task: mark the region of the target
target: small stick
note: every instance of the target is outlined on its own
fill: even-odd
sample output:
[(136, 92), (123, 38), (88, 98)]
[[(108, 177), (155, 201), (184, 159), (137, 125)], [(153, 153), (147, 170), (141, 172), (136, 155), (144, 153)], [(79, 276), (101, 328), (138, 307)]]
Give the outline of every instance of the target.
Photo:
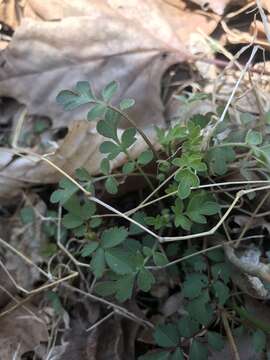
[(224, 327), (229, 343), (231, 347), (232, 352), (234, 359), (235, 360), (241, 360), (239, 354), (235, 341), (232, 334), (228, 320), (226, 315), (224, 311), (223, 310), (221, 314), (222, 320)]
[(104, 317), (98, 321), (93, 325), (85, 330), (87, 331), (85, 332), (89, 332), (93, 330), (113, 316), (115, 312), (113, 311), (111, 312)]
[(257, 7), (259, 11), (264, 27), (266, 36), (269, 43), (270, 43), (270, 28), (267, 17), (266, 16), (261, 4), (261, 0), (256, 0)]

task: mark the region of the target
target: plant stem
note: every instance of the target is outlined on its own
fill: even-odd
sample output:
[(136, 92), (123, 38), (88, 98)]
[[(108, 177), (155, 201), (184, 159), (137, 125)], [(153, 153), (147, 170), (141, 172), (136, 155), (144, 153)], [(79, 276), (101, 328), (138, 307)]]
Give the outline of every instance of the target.
[(221, 315), (222, 319), (222, 320), (226, 334), (232, 350), (233, 356), (235, 360), (241, 360), (239, 355), (237, 347), (235, 343), (235, 341), (232, 334), (229, 323), (227, 317), (226, 313), (223, 310)]

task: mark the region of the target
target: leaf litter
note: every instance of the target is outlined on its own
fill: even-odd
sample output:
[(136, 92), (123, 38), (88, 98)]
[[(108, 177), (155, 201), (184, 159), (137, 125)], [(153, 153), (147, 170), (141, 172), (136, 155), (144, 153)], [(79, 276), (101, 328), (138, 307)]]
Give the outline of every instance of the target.
[[(72, 1), (11, 1), (0, 2), (0, 20), (16, 32), (11, 36), (4, 35), (1, 27), (0, 78), (0, 93), (4, 116), (1, 109), (0, 123), (9, 126), (1, 148), (0, 193), (5, 205), (10, 198), (17, 199), (23, 194), (30, 197), (30, 207), (24, 205), (23, 209), (33, 209), (34, 215), (29, 211), (19, 212), (23, 202), (19, 206), (13, 201), (16, 210), (8, 220), (9, 232), (0, 235), (39, 266), (44, 260), (40, 252), (50, 241), (41, 230), (47, 213), (46, 204), (31, 190), (24, 192), (26, 188), (59, 182), (60, 175), (45, 163), (29, 155), (19, 158), (10, 149), (11, 138), (23, 105), (27, 110), (23, 126), (25, 136), (19, 139), (22, 146), (41, 153), (50, 153), (49, 159), (69, 174), (73, 174), (76, 168), (84, 167), (91, 174), (98, 174), (101, 155), (97, 150), (103, 139), (96, 131), (94, 126), (85, 120), (86, 111), (84, 107), (72, 112), (63, 112), (54, 99), (60, 90), (73, 88), (76, 81), (90, 79), (97, 93), (111, 80), (118, 79), (121, 89), (114, 100), (117, 104), (122, 97), (135, 98), (136, 106), (127, 112), (147, 134), (157, 149), (159, 145), (152, 125), (166, 126), (167, 118), (182, 121), (198, 113), (203, 114), (216, 111), (216, 107), (210, 102), (197, 100), (188, 104), (179, 102), (173, 94), (165, 113), (165, 105), (160, 95), (164, 74), (172, 65), (191, 62), (190, 68), (197, 73), (194, 88), (216, 92), (219, 101), (226, 101), (242, 70), (227, 69), (221, 74), (212, 44), (206, 37), (214, 32), (223, 14), (230, 15), (228, 11), (249, 4), (244, 1), (173, 1), (134, 0), (127, 2), (116, 0), (95, 2), (86, 0)], [(74, 312), (69, 330), (65, 329), (66, 338), (51, 349), (50, 356), (41, 344), (50, 343), (48, 328), (52, 337), (53, 329), (40, 316), (41, 311), (35, 304), (20, 306), (0, 319), (1, 326), (0, 355), (2, 360), (11, 359), (14, 355), (19, 358), (28, 353), (33, 353), (43, 359), (113, 359), (135, 358), (135, 340), (138, 335), (139, 325), (116, 315), (87, 334), (84, 329), (100, 319), (100, 310), (91, 301), (87, 311), (93, 315), (88, 324), (84, 316)], [(174, 286), (161, 272), (158, 283), (152, 291), (152, 296), (159, 299), (158, 309), (164, 318), (183, 312), (182, 299), (178, 293), (168, 299), (168, 291)], [(5, 267), (22, 287), (31, 289), (44, 279), (15, 255), (5, 253)], [(234, 104), (236, 120), (244, 109), (252, 113), (259, 110), (256, 95), (249, 88), (249, 79), (247, 75)], [(5, 271), (0, 281), (2, 287), (0, 303), (3, 313), (11, 305), (18, 302), (14, 285)], [(250, 31), (233, 37), (230, 28), (219, 51), (224, 56), (228, 56), (225, 46), (232, 44), (249, 43), (253, 35)], [(269, 109), (269, 99), (265, 91), (269, 76), (259, 74), (254, 80), (265, 110)], [(237, 340), (240, 356), (257, 358), (252, 349), (247, 348), (247, 334)], [(131, 157), (135, 158), (146, 146), (139, 137), (131, 151)], [(231, 348), (226, 344), (224, 352), (212, 355), (212, 359), (228, 358)], [(113, 169), (126, 163), (126, 156), (118, 156), (113, 162)], [(41, 130), (41, 135), (36, 132), (31, 141), (25, 139), (35, 126)], [(211, 64), (206, 69), (204, 61), (194, 62), (194, 56), (209, 59)], [(55, 327), (59, 325), (59, 315), (54, 307), (53, 320)], [(123, 121), (120, 135), (128, 125)], [(268, 1), (262, 1), (263, 6), (269, 10)], [(264, 28), (257, 24), (265, 39)], [(44, 298), (38, 306), (44, 306)], [(195, 22), (200, 32), (196, 33)], [(33, 215), (34, 221), (27, 222)], [(50, 120), (44, 125), (44, 118)], [(268, 62), (257, 66), (267, 66)]]

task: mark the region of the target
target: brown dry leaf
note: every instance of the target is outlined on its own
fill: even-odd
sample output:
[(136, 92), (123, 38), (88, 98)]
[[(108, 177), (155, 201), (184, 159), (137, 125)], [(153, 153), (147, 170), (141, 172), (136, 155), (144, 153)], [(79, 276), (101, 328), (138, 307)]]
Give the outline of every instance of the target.
[[(33, 222), (26, 224), (22, 224), (19, 215), (13, 216), (11, 221), (8, 223), (11, 229), (9, 238), (5, 239), (8, 243), (30, 259), (35, 265), (39, 265), (44, 262), (44, 257), (41, 255), (45, 248), (47, 240), (47, 236), (42, 229), (42, 221), (41, 217), (46, 215), (46, 204), (35, 194), (28, 194), (28, 201), (30, 201), (35, 212)], [(35, 267), (28, 264), (16, 254), (6, 250), (5, 257), (6, 267), (20, 286), (28, 290), (31, 290), (35, 283), (39, 281), (41, 278), (40, 274)], [(29, 203), (25, 205), (30, 207)]]
[(269, 12), (270, 12), (270, 4), (269, 0), (261, 0), (261, 3), (264, 8)]
[(13, 28), (17, 27), (21, 21), (23, 9), (25, 1), (26, 0), (0, 0), (0, 20), (2, 21)]
[[(96, 130), (92, 128), (92, 124), (86, 121), (75, 121), (70, 127), (69, 133), (61, 143), (59, 147), (52, 156), (48, 157), (53, 163), (71, 175), (76, 168), (84, 167), (92, 174), (98, 174), (100, 163), (102, 156), (98, 150), (100, 143), (105, 140), (101, 135), (97, 134)], [(0, 165), (1, 172), (0, 175), (0, 196), (4, 197), (14, 195), (22, 188), (35, 184), (55, 183), (63, 176), (44, 161), (38, 159), (33, 156), (20, 157), (12, 161), (12, 154), (9, 149), (0, 149), (1, 158)], [(135, 158), (147, 147), (140, 137), (131, 148), (129, 153), (131, 158)], [(126, 156), (122, 153), (111, 163), (112, 167), (117, 167), (123, 165), (126, 161)], [(145, 133), (151, 138), (154, 146), (158, 148), (157, 138), (154, 135), (154, 130), (146, 129)], [(123, 132), (119, 129), (119, 136)]]
[(48, 342), (48, 333), (46, 324), (43, 321), (38, 315), (38, 310), (33, 306), (27, 305), (28, 312), (22, 307), (15, 310), (0, 319), (0, 360), (9, 360), (13, 359), (15, 354), (17, 354), (16, 358), (20, 359), (23, 354), (29, 351), (37, 351), (38, 356), (38, 349), (37, 349), (41, 342)]
[[(53, 123), (53, 127), (70, 126), (70, 132), (51, 159), (69, 173), (83, 165), (93, 174), (98, 171), (100, 159), (97, 149), (102, 139), (93, 129), (94, 125), (73, 121), (85, 118), (86, 108), (82, 108), (72, 112), (65, 112), (56, 104), (55, 97), (60, 90), (72, 88), (78, 80), (91, 80), (97, 92), (113, 79), (120, 81), (120, 90), (115, 100), (117, 104), (122, 97), (130, 97), (136, 99), (136, 107), (129, 113), (139, 126), (147, 128), (154, 124), (162, 125), (164, 121), (163, 114), (164, 108), (160, 98), (160, 83), (163, 73), (171, 64), (184, 61), (188, 53), (184, 50), (195, 23), (205, 32), (209, 33), (215, 28), (217, 20), (188, 10), (160, 0), (132, 0), (127, 3), (122, 0), (101, 1), (97, 2), (82, 0), (76, 2), (52, 0), (44, 2), (31, 0), (27, 3), (40, 18), (49, 19), (64, 18), (60, 21), (46, 21), (24, 20), (21, 26), (17, 29), (9, 47), (0, 53), (0, 95), (11, 97), (26, 105), (29, 113), (33, 115), (49, 116)], [(32, 183), (51, 183), (59, 180), (59, 175), (46, 164), (34, 161), (29, 157), (13, 161), (9, 150), (1, 149), (1, 182), (0, 191), (1, 195), (8, 194)], [(135, 147), (135, 152), (142, 151), (145, 145), (141, 140)], [(114, 162), (117, 167), (126, 160), (120, 157)]]
[(203, 10), (208, 11), (206, 10), (211, 10), (217, 14), (219, 15), (223, 15), (227, 6), (229, 5), (236, 6), (242, 6), (248, 1), (246, 0), (189, 0), (192, 2), (200, 6), (202, 9)]
[(191, 32), (195, 30), (193, 24), (195, 23), (205, 32), (210, 33), (216, 26), (216, 20), (191, 12), (176, 9), (164, 2), (150, 0), (146, 1), (136, 0), (125, 2), (120, 0), (97, 2), (83, 0), (76, 2), (76, 12), (68, 0), (57, 7), (57, 1), (47, 1), (43, 10), (52, 10), (57, 18), (63, 16), (63, 20), (54, 22), (40, 22), (28, 19), (18, 28), (9, 47), (1, 53), (0, 59), (2, 64), (0, 72), (0, 95), (12, 97), (27, 106), (30, 113), (48, 116), (59, 124), (70, 120), (84, 118), (85, 110), (65, 114), (55, 101), (55, 97), (60, 90), (73, 87), (77, 80), (90, 80), (98, 91), (113, 79), (117, 79), (121, 85), (117, 101), (124, 96), (135, 98), (137, 105), (131, 114), (139, 124), (163, 123), (162, 113), (163, 109), (160, 99), (160, 79), (165, 69), (173, 63), (183, 61), (187, 56), (184, 49)]

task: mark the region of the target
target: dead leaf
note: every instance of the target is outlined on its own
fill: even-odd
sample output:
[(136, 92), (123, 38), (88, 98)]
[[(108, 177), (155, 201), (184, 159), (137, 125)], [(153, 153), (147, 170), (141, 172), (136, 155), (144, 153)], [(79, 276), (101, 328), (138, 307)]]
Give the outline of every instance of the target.
[(2, 21), (13, 28), (13, 29), (17, 27), (20, 22), (22, 17), (22, 13), (25, 0), (0, 0), (0, 20)]
[[(71, 112), (65, 112), (56, 104), (55, 97), (60, 90), (73, 87), (78, 80), (91, 80), (97, 92), (113, 79), (120, 81), (120, 90), (115, 103), (124, 97), (130, 97), (136, 99), (136, 106), (129, 113), (139, 126), (147, 128), (154, 124), (164, 125), (164, 108), (160, 98), (160, 84), (163, 73), (171, 64), (184, 61), (187, 57), (186, 45), (195, 23), (207, 33), (211, 32), (216, 26), (217, 20), (186, 9), (182, 6), (176, 7), (163, 1), (143, 0), (132, 0), (127, 3), (122, 0), (101, 1), (97, 2), (82, 0), (76, 2), (52, 0), (45, 2), (31, 0), (26, 3), (39, 17), (46, 20), (63, 19), (59, 21), (50, 21), (24, 20), (17, 29), (9, 47), (0, 53), (0, 95), (11, 97), (27, 106), (29, 114), (50, 117), (53, 123), (53, 127), (70, 126), (70, 133), (51, 159), (70, 173), (83, 164), (93, 174), (98, 171), (100, 158), (97, 151), (101, 138), (94, 132), (86, 137), (82, 130), (90, 131), (94, 126), (80, 123), (70, 125), (71, 122), (85, 118), (86, 108)], [(33, 163), (29, 157), (13, 161), (9, 152), (2, 149), (1, 194), (24, 187), (27, 183), (53, 183), (60, 177), (45, 164)], [(119, 166), (124, 160), (117, 159), (115, 164)], [(138, 147), (142, 151), (145, 145), (140, 143)]]
[(168, 317), (172, 315), (177, 312), (180, 314), (183, 314), (187, 312), (184, 309), (184, 299), (180, 292), (172, 295), (167, 298), (162, 307), (161, 310), (165, 317)]
[[(44, 257), (42, 257), (42, 251), (45, 247), (47, 239), (46, 235), (42, 229), (42, 221), (41, 216), (46, 214), (46, 205), (36, 194), (29, 195), (29, 199), (32, 203), (33, 209), (35, 209), (34, 218), (33, 222), (25, 225), (20, 220), (19, 215), (13, 217), (9, 224), (11, 229), (9, 238), (5, 240), (16, 249), (33, 261), (34, 264), (39, 265), (44, 262)], [(8, 270), (16, 280), (19, 285), (28, 290), (31, 290), (34, 284), (41, 279), (40, 273), (38, 272), (36, 268), (28, 264), (16, 254), (6, 250), (5, 257), (5, 265)]]
[[(38, 310), (33, 306), (27, 305), (28, 311), (27, 311), (22, 307), (15, 310), (0, 319), (0, 356), (1, 360), (11, 360), (17, 351), (17, 359), (21, 358), (23, 354), (29, 351), (35, 351), (41, 342), (45, 342), (48, 341), (48, 333), (46, 324), (43, 321), (38, 315)], [(38, 350), (36, 354), (38, 355)]]
[(219, 15), (223, 15), (227, 6), (229, 5), (234, 6), (241, 6), (245, 4), (246, 0), (189, 0), (192, 2), (200, 6), (204, 11), (211, 10), (217, 14)]

